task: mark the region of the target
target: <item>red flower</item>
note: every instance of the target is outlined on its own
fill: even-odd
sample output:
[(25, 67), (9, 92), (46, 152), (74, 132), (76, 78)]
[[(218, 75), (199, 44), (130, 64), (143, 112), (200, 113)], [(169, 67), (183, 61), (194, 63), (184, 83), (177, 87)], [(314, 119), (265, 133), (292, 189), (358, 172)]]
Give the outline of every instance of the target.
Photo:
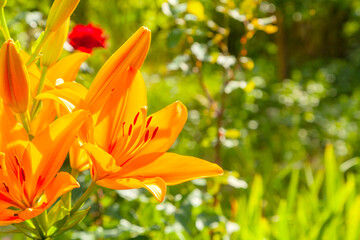
[(85, 25), (87, 26), (79, 24), (75, 26), (69, 35), (70, 44), (74, 49), (79, 50), (83, 52), (92, 53), (92, 49), (98, 47), (105, 47), (105, 41), (106, 39), (104, 35), (103, 37), (103, 30), (100, 28), (94, 26), (90, 23), (91, 24)]

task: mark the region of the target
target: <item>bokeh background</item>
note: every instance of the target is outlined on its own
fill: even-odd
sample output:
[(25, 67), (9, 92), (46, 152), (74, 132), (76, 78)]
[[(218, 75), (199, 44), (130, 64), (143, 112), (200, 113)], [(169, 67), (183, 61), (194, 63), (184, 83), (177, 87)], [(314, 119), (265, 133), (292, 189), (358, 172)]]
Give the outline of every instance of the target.
[[(360, 151), (359, 147), (360, 95), (360, 0), (276, 0), (272, 1), (250, 0), (151, 0), (129, 1), (105, 0), (81, 0), (72, 18), (71, 25), (92, 23), (103, 28), (108, 38), (106, 49), (97, 49), (81, 68), (77, 81), (88, 87), (101, 66), (117, 48), (141, 26), (146, 26), (152, 30), (152, 42), (149, 54), (142, 68), (148, 91), (149, 112), (154, 112), (177, 100), (182, 101), (189, 109), (188, 121), (171, 151), (194, 156), (218, 163), (226, 170), (224, 176), (169, 187), (164, 203), (158, 203), (146, 190), (114, 191), (100, 188), (89, 204), (93, 206), (87, 218), (72, 231), (62, 235), (58, 239), (228, 239), (277, 239), (281, 240), (296, 239), (360, 239)], [(23, 48), (28, 49), (44, 27), (52, 0), (9, 0), (5, 11), (12, 37), (19, 39)], [(91, 177), (86, 173), (79, 178), (84, 189)], [(0, 235), (0, 239), (24, 239), (19, 235)]]

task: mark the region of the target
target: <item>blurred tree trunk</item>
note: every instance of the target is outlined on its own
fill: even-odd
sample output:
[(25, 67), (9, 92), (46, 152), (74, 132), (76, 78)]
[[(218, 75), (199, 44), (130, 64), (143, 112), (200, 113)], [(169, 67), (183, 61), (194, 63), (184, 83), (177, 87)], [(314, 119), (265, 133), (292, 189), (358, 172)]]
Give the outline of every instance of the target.
[(89, 13), (88, 9), (89, 5), (89, 1), (87, 0), (81, 0), (74, 13), (72, 16), (72, 20), (77, 23), (82, 24), (88, 24), (89, 22)]
[(276, 12), (278, 30), (276, 34), (277, 55), (278, 72), (278, 76), (280, 80), (283, 80), (288, 77), (288, 67), (287, 63), (286, 44), (286, 38), (285, 40), (286, 35), (286, 31), (284, 21), (284, 17), (281, 9), (278, 8)]

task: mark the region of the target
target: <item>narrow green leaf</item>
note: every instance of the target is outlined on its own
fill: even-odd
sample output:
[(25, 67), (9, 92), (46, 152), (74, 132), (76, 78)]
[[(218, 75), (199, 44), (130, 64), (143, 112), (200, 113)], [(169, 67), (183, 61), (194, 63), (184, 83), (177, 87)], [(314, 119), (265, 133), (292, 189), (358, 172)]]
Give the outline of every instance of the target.
[(331, 205), (329, 206), (333, 206), (334, 198), (336, 193), (338, 178), (338, 170), (333, 145), (329, 144), (328, 144), (325, 149), (324, 163), (325, 165), (325, 176), (326, 192), (327, 202)]
[(42, 32), (41, 33), (34, 43), (31, 48), (31, 53), (35, 52), (34, 51), (42, 40), (42, 39), (44, 36), (44, 31)]
[(262, 178), (260, 175), (255, 175), (253, 183), (251, 188), (251, 192), (249, 197), (248, 208), (248, 216), (249, 222), (252, 226), (253, 224), (257, 225), (259, 221), (259, 217), (261, 216), (262, 208), (263, 187), (263, 183)]
[(67, 220), (67, 221), (63, 226), (62, 228), (61, 228), (53, 234), (52, 235), (52, 236), (56, 236), (72, 228), (77, 224), (83, 220), (86, 216), (88, 213), (90, 209), (90, 206), (89, 208), (77, 212)]
[(41, 238), (37, 230), (34, 228), (30, 226), (25, 222), (21, 222), (13, 225), (17, 228), (27, 236), (36, 239), (41, 239)]
[(57, 221), (52, 225), (49, 228), (47, 232), (48, 237), (49, 236), (51, 236), (55, 233), (65, 225), (69, 218), (69, 215), (67, 215), (61, 219)]
[(9, 225), (5, 226), (0, 226), (0, 233), (10, 233), (21, 232), (21, 231), (17, 229), (14, 225)]
[(293, 169), (291, 174), (290, 185), (288, 190), (287, 201), (287, 206), (289, 211), (291, 212), (294, 206), (296, 199), (298, 191), (299, 177), (299, 169)]

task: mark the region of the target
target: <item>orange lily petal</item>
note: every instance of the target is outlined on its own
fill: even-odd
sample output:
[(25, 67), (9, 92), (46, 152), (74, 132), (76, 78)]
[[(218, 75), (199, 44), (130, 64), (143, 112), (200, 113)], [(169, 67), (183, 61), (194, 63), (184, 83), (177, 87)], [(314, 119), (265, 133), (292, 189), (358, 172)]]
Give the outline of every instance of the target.
[(129, 189), (141, 188), (143, 187), (145, 188), (152, 193), (157, 200), (161, 202), (164, 200), (166, 193), (166, 185), (162, 178), (157, 177), (151, 178), (144, 178), (138, 177), (140, 178), (108, 178), (102, 179), (96, 182), (98, 184), (97, 185), (112, 189), (122, 190)]
[(89, 91), (84, 101), (90, 106), (91, 113), (95, 113), (103, 106), (113, 89), (120, 88), (127, 88), (135, 76), (142, 64), (148, 51), (151, 37), (150, 30), (142, 26), (118, 51), (103, 65), (90, 87)]
[(90, 55), (90, 54), (82, 52), (76, 52), (65, 57), (60, 60), (51, 67), (49, 69), (47, 75), (50, 81), (55, 84), (56, 79), (60, 78), (64, 80), (66, 82), (70, 82), (74, 81), (81, 65)]
[(35, 136), (43, 130), (48, 126), (55, 120), (56, 116), (56, 111), (55, 107), (53, 103), (49, 101), (43, 101), (41, 110), (37, 113), (35, 117), (31, 122), (31, 131), (34, 136)]
[[(5, 201), (0, 197), (0, 211), (2, 211), (6, 209), (12, 205), (8, 202), (6, 201)], [(1, 197), (1, 192), (0, 195)]]
[(11, 110), (0, 100), (0, 145), (2, 151), (7, 151), (7, 155), (16, 156), (20, 159), (29, 141), (28, 136), (25, 130), (16, 120)]
[(61, 167), (64, 161), (71, 144), (72, 144), (78, 131), (84, 122), (89, 116), (88, 112), (81, 110), (79, 110), (61, 117), (56, 120), (34, 138), (27, 148), (24, 154), (24, 168), (27, 178), (25, 182), (28, 192), (30, 200), (34, 198), (36, 193), (41, 192), (54, 177)]
[(173, 153), (158, 153), (152, 153), (140, 156), (133, 159), (123, 166), (122, 169), (115, 174), (120, 177), (133, 177), (137, 176), (147, 178), (161, 177), (165, 181), (167, 185), (173, 185), (199, 178), (218, 176), (223, 174), (223, 170), (216, 164), (197, 158), (188, 156), (184, 156)]
[(117, 135), (121, 134), (121, 126), (123, 122), (131, 123), (134, 125), (137, 120), (140, 122), (139, 116), (141, 109), (147, 105), (146, 85), (139, 70), (135, 78), (125, 94), (118, 94), (119, 90), (121, 91), (122, 89), (116, 89), (107, 102), (103, 107), (97, 120), (97, 124), (95, 134), (95, 138), (98, 145), (105, 149), (105, 146), (109, 146), (110, 142), (118, 138)]
[(169, 149), (176, 139), (181, 131), (187, 119), (187, 109), (182, 103), (178, 101), (149, 116), (147, 120), (149, 123), (148, 129), (150, 133), (150, 137), (154, 135), (148, 143), (139, 151), (137, 155), (142, 155), (153, 152), (165, 152)]
[(90, 157), (91, 161), (90, 163), (92, 179), (96, 181), (105, 177), (111, 173), (119, 171), (122, 168), (118, 166), (117, 167), (115, 159), (109, 154), (100, 148), (95, 145), (87, 143), (88, 144), (84, 144), (83, 148), (86, 150)]
[(27, 220), (35, 217), (39, 215), (44, 211), (50, 207), (60, 196), (71, 190), (75, 188), (79, 188), (80, 186), (78, 182), (69, 173), (63, 172), (59, 172), (56, 176), (44, 191), (40, 198), (37, 201), (32, 208), (27, 208), (23, 211), (17, 213), (20, 219)]
[(66, 172), (59, 172), (49, 185), (45, 188), (44, 192), (41, 196), (39, 200), (37, 202), (35, 208), (38, 208), (44, 210), (49, 207), (62, 195), (75, 188), (79, 188), (80, 186), (76, 179), (68, 173)]
[(80, 145), (80, 143), (77, 136), (74, 142), (71, 146), (69, 152), (70, 165), (72, 169), (75, 169), (81, 172), (88, 169), (89, 167), (89, 157), (87, 153)]
[(3, 209), (5, 210), (1, 210), (0, 222), (0, 226), (4, 226), (9, 225), (15, 223), (19, 223), (25, 220), (22, 219), (18, 216), (15, 217), (14, 215), (16, 212), (16, 211), (8, 209)]
[[(35, 98), (38, 88), (39, 83), (40, 81), (41, 73), (36, 64), (32, 64), (28, 66), (27, 67), (27, 68), (29, 76), (30, 79), (29, 84), (31, 95), (34, 99)], [(28, 62), (29, 58), (30, 60), (30, 55), (24, 51), (20, 51), (21, 57), (23, 62)], [(54, 88), (54, 84), (50, 82), (48, 78), (47, 79), (46, 77), (45, 82), (44, 90), (48, 90)]]
[(85, 87), (78, 83), (74, 82), (66, 82), (59, 85), (54, 89), (44, 92), (38, 95), (37, 95), (36, 99), (41, 100), (50, 99), (55, 101), (61, 105), (65, 111), (59, 111), (62, 112), (57, 114), (60, 116), (71, 112), (74, 110), (75, 106), (78, 106), (82, 101), (83, 103), (83, 98), (86, 96), (87, 90)]

